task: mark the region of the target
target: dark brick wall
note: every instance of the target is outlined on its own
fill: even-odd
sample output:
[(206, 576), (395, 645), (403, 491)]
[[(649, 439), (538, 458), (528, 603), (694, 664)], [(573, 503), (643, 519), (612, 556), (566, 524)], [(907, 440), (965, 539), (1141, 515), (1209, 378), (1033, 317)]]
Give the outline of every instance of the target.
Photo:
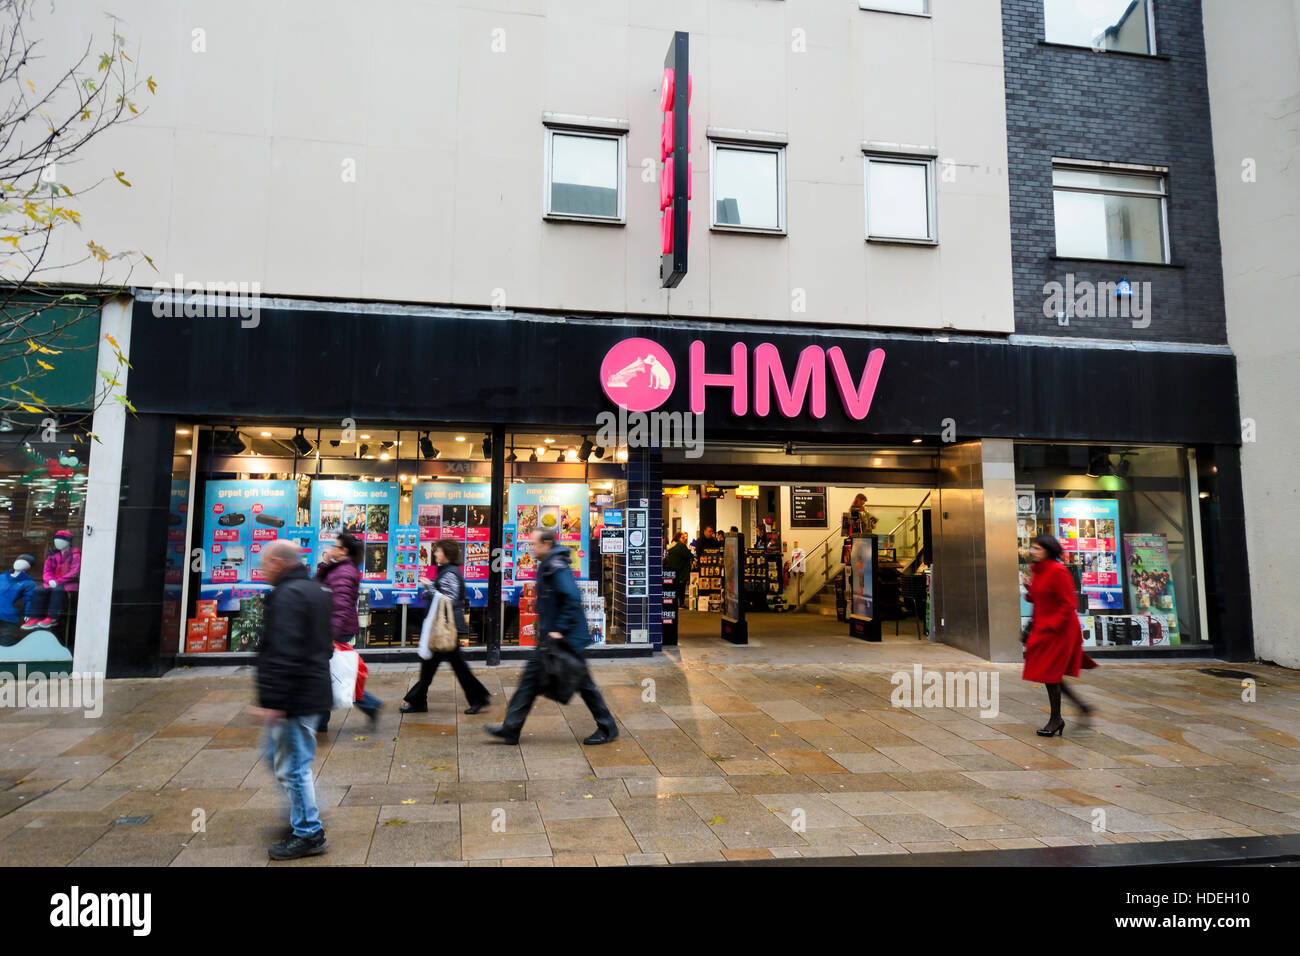
[[(1044, 44), (1043, 0), (1002, 0), (1016, 328), (1020, 333), (1149, 341), (1226, 343), (1226, 333), (1214, 166), (1200, 0), (1155, 0), (1156, 57), (1143, 57)], [(1056, 259), (1051, 177), (1053, 157), (1168, 166), (1168, 220), (1172, 266), (1151, 266)], [(1045, 283), (1065, 280), (1069, 272), (1079, 281), (1151, 282), (1151, 325), (1140, 330), (1124, 319), (1073, 319), (1067, 328), (1043, 315)]]

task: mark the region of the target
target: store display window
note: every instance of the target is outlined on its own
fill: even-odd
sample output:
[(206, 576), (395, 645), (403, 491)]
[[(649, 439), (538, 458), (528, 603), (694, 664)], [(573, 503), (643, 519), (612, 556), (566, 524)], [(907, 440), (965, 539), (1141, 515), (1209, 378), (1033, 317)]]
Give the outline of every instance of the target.
[(25, 420), (7, 417), (0, 419), (0, 667), (15, 662), (71, 663), (75, 634), (89, 456), (92, 443), (84, 423), (69, 423), (50, 418)]
[(571, 566), (583, 598), (588, 627), (598, 644), (611, 640), (610, 626), (616, 555), (601, 555), (600, 532), (607, 508), (613, 506), (616, 483), (624, 478), (626, 449), (598, 447), (588, 436), (559, 433), (527, 434), (507, 432), (505, 490), (503, 507), (502, 586), (502, 644), (528, 646), (537, 643), (536, 588), (538, 568), (532, 553), (532, 535), (537, 530), (555, 530), (561, 546), (568, 548)]
[[(1028, 548), (1034, 536), (1048, 533), (1060, 540), (1065, 565), (1071, 570), (1080, 592), (1079, 613), (1086, 646), (1149, 650), (1209, 644), (1204, 630), (1203, 561), (1200, 541), (1198, 468), (1194, 450), (1178, 447), (1021, 444), (1015, 450), (1019, 563), (1022, 574), (1029, 572)], [(1033, 611), (1021, 588), (1021, 620), (1027, 623)]]
[[(264, 597), (271, 586), (260, 568), (260, 556), (267, 543), (278, 538), (292, 539), (302, 550), (304, 563), (318, 576), (346, 559), (355, 565), (357, 647), (404, 648), (416, 646), (428, 601), (422, 583), (436, 577), (435, 546), (441, 540), (455, 541), (462, 558), (472, 642), (482, 642), (486, 615), (491, 515), (491, 436), (475, 430), (338, 427), (237, 423), (178, 427), (172, 502), (183, 533), (169, 530), (168, 557), (186, 532), (196, 559), (189, 568), (185, 620), (171, 630), (182, 653), (253, 652), (260, 646)], [(189, 493), (191, 474), (181, 475), (184, 460), (192, 462), (192, 508)], [(164, 601), (165, 624), (171, 626), (170, 602)], [(345, 555), (349, 542), (356, 559)]]

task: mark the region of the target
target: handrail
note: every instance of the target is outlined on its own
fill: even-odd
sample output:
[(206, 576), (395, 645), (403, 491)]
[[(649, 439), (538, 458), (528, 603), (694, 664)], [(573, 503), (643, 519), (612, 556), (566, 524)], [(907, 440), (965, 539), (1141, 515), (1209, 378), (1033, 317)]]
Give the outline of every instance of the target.
[(890, 537), (909, 520), (917, 514), (929, 499), (932, 495), (932, 491), (927, 491), (926, 495), (919, 504), (896, 525), (889, 533)]

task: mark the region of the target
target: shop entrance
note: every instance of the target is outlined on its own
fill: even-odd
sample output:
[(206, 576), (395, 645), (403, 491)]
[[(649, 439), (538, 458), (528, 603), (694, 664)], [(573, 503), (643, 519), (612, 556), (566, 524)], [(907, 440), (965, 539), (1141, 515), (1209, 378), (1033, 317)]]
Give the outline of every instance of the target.
[(724, 618), (728, 567), (721, 547), (728, 536), (740, 537), (741, 570), (736, 574), (750, 639), (840, 639), (849, 633), (850, 603), (846, 595), (845, 572), (849, 559), (845, 545), (851, 530), (872, 535), (879, 556), (872, 615), (888, 639), (927, 639), (932, 630), (928, 621), (930, 571), (936, 559), (929, 511), (937, 496), (936, 451), (917, 445), (901, 448), (712, 444), (695, 461), (665, 451), (662, 512), (667, 551), (663, 567), (672, 576), (677, 616), (678, 640), (684, 642), (717, 640)]

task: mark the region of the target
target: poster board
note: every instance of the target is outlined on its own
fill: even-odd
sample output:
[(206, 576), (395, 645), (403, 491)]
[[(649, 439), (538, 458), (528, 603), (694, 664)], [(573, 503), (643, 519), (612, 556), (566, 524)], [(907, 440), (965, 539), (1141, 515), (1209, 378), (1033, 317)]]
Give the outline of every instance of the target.
[(827, 528), (827, 487), (794, 485), (791, 489), (791, 505), (790, 526), (796, 528)]
[[(1131, 608), (1134, 615), (1156, 619), (1160, 624), (1158, 641), (1162, 644), (1179, 645), (1181, 640), (1167, 538), (1164, 534), (1125, 534), (1123, 537), (1127, 586)], [(1149, 627), (1146, 641), (1151, 642)]]
[(1120, 578), (1118, 500), (1111, 498), (1054, 498), (1053, 503), (1053, 521), (1056, 536), (1063, 549), (1062, 561), (1080, 570), (1082, 592), (1086, 595), (1089, 611), (1118, 611), (1124, 608), (1123, 586)]

